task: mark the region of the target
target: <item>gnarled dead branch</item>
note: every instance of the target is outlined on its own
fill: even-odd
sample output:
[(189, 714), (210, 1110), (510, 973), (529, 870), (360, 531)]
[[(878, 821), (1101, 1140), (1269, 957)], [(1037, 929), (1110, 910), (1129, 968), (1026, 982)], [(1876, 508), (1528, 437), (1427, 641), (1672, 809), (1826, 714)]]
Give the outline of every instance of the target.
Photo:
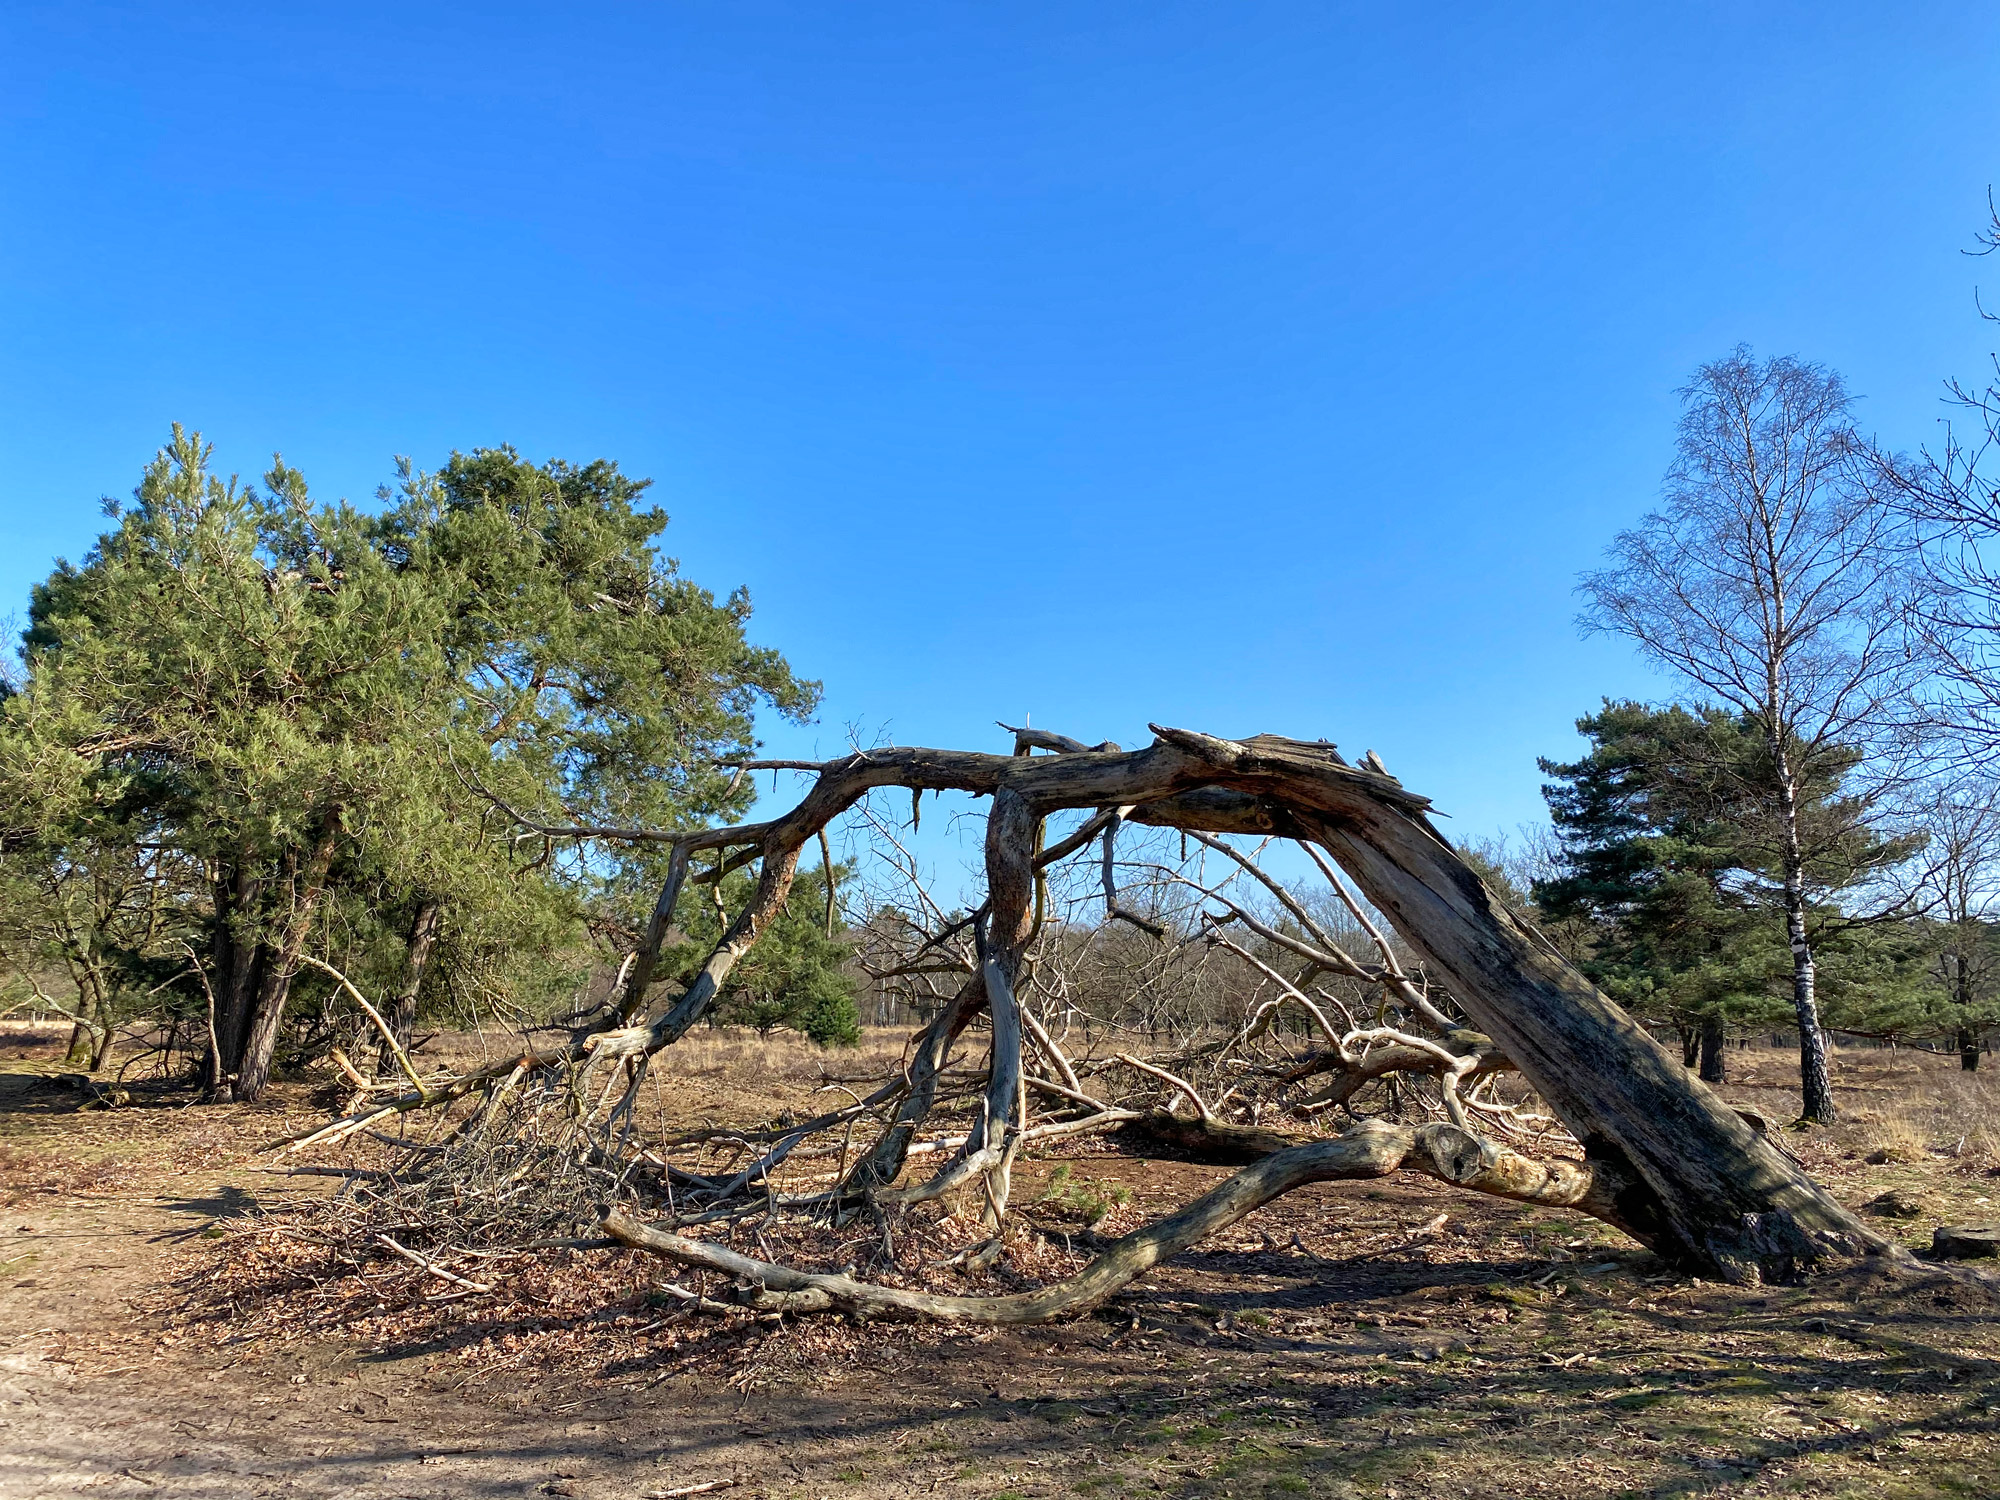
[[(783, 908), (805, 843), (876, 788), (989, 796), (985, 902), (949, 929), (974, 934), (973, 970), (919, 1039), (903, 1075), (873, 1097), (889, 1118), (841, 1183), (797, 1201), (835, 1212), (980, 1181), (990, 1223), (1006, 1214), (1010, 1166), (1024, 1141), (1047, 1132), (1102, 1128), (1122, 1103), (1098, 1107), (1079, 1085), (1091, 1063), (1056, 1084), (1056, 1118), (1032, 1127), (1027, 1113), (1022, 1008), (1034, 988), (1032, 944), (1050, 931), (1043, 881), (1051, 863), (1103, 836), (1104, 933), (1119, 914), (1112, 835), (1121, 824), (1177, 830), (1256, 875), (1285, 921), (1267, 920), (1210, 884), (1209, 938), (1231, 922), (1263, 946), (1220, 936), (1240, 970), (1312, 1019), (1328, 1048), (1310, 1068), (1337, 1076), (1308, 1109), (1347, 1102), (1371, 1079), (1428, 1077), (1452, 1126), (1381, 1126), (1290, 1149), (1131, 1243), (1124, 1258), (1059, 1295), (1035, 1293), (1019, 1307), (1067, 1306), (1139, 1261), (1270, 1187), (1395, 1161), (1456, 1182), (1427, 1142), (1479, 1140), (1466, 1129), (1476, 1117), (1507, 1128), (1520, 1112), (1462, 1087), (1511, 1064), (1548, 1104), (1584, 1151), (1584, 1165), (1540, 1165), (1490, 1142), (1447, 1163), (1473, 1186), (1529, 1183), (1516, 1197), (1561, 1192), (1682, 1264), (1735, 1279), (1786, 1278), (1859, 1254), (1898, 1258), (1898, 1248), (1841, 1208), (1504, 907), (1429, 823), (1426, 803), (1373, 763), (1351, 766), (1329, 744), (1262, 736), (1240, 741), (1155, 726), (1156, 742), (1132, 753), (1019, 729), (1013, 756), (899, 747), (857, 752), (822, 763), (788, 763), (815, 776), (796, 807), (765, 822), (676, 834), (519, 822), (540, 837), (645, 838), (672, 844), (669, 878), (608, 1027), (558, 1052), (427, 1085), (321, 1129), (312, 1140), (338, 1139), (394, 1112), (507, 1088), (526, 1069), (569, 1070), (579, 1099), (587, 1074), (660, 1053), (711, 1012), (732, 971)], [(715, 874), (755, 862), (757, 887), (685, 988), (654, 1006), (645, 991), (691, 853), (718, 850)], [(953, 1043), (983, 1020), (991, 1042), (983, 1076), (953, 1096), (978, 1101), (956, 1157), (922, 1189), (894, 1189), (916, 1133), (939, 1106)], [(1364, 963), (1222, 836), (1248, 833), (1302, 843), (1376, 955)], [(1202, 1109), (1218, 1113), (1249, 1079), (1282, 1077), (1300, 1061), (1259, 1062), (1238, 1053), (1271, 1010), (1203, 1053), (1212, 1068), (1237, 1067), (1242, 1077), (1209, 1100), (1182, 1078)], [(1401, 1025), (1358, 1023), (1314, 976), (1370, 986), (1402, 1012)], [(858, 1311), (918, 1308), (822, 1279), (777, 1288), (843, 1298)], [(1078, 831), (1043, 850), (1045, 820), (1073, 809), (1088, 815)], [(931, 932), (923, 952), (960, 963), (953, 941)], [(1478, 1030), (1458, 1025), (1432, 995), (1444, 993)], [(1153, 1056), (1143, 1066), (1172, 1073), (1176, 1056)], [(1277, 965), (1284, 956), (1309, 968), (1290, 978)], [(593, 1150), (620, 1150), (607, 1126)], [(1179, 955), (1194, 933), (1156, 947)], [(787, 1206), (765, 1186), (766, 1212)]]
[(1367, 1121), (1337, 1137), (1292, 1147), (1266, 1156), (1177, 1212), (1121, 1237), (1078, 1274), (1032, 1292), (992, 1297), (938, 1295), (885, 1286), (844, 1275), (806, 1272), (752, 1258), (718, 1244), (658, 1229), (619, 1211), (606, 1216), (603, 1228), (612, 1238), (682, 1265), (720, 1272), (747, 1282), (751, 1307), (800, 1313), (838, 1311), (864, 1317), (922, 1318), (956, 1322), (1017, 1325), (1054, 1321), (1087, 1313), (1157, 1264), (1303, 1184), (1320, 1181), (1383, 1177), (1402, 1168), (1417, 1171), (1454, 1185), (1519, 1201), (1580, 1209), (1604, 1217), (1616, 1214), (1616, 1197), (1586, 1165), (1570, 1162), (1540, 1163), (1450, 1125), (1408, 1128)]

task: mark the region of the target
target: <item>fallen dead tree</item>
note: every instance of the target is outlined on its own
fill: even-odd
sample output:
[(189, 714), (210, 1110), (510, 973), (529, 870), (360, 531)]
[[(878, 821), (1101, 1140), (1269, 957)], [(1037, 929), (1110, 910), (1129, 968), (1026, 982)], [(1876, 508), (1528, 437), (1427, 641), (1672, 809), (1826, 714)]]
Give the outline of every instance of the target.
[(839, 1275), (808, 1273), (753, 1259), (711, 1242), (668, 1233), (616, 1211), (603, 1221), (606, 1232), (623, 1244), (652, 1252), (678, 1264), (735, 1276), (753, 1288), (746, 1302), (759, 1310), (801, 1312), (840, 1311), (866, 1317), (917, 1317), (990, 1324), (1043, 1323), (1088, 1312), (1155, 1265), (1239, 1220), (1280, 1195), (1310, 1182), (1381, 1177), (1406, 1168), (1470, 1189), (1520, 1201), (1599, 1212), (1610, 1209), (1591, 1170), (1571, 1162), (1540, 1163), (1444, 1124), (1405, 1128), (1370, 1120), (1337, 1137), (1290, 1147), (1265, 1157), (1182, 1209), (1118, 1239), (1077, 1275), (1028, 1293), (1005, 1296), (943, 1296), (882, 1286)]
[[(1904, 1253), (1842, 1209), (1763, 1133), (1731, 1110), (1499, 903), (1428, 821), (1426, 800), (1406, 790), (1375, 761), (1350, 766), (1331, 745), (1262, 736), (1242, 742), (1160, 728), (1154, 745), (1132, 753), (1020, 729), (1013, 756), (890, 747), (820, 763), (754, 762), (743, 768), (804, 770), (814, 781), (796, 808), (771, 821), (687, 833), (548, 824), (497, 803), (527, 837), (657, 841), (670, 846), (667, 879), (614, 1002), (596, 1030), (456, 1078), (361, 1085), (351, 1113), (290, 1143), (289, 1151), (354, 1139), (398, 1115), (472, 1105), (428, 1158), (404, 1163), (398, 1181), (442, 1174), (523, 1095), (565, 1101), (559, 1131), (537, 1127), (537, 1150), (565, 1152), (608, 1188), (606, 1230), (623, 1243), (738, 1277), (790, 1307), (1014, 1322), (1066, 1315), (1090, 1307), (1153, 1263), (1305, 1182), (1412, 1170), (1462, 1188), (1585, 1210), (1687, 1268), (1737, 1281), (1787, 1280), (1863, 1256), (1895, 1260)], [(888, 787), (911, 792), (913, 820), (925, 792), (960, 791), (991, 798), (985, 833), (986, 900), (966, 917), (913, 926), (901, 971), (953, 977), (954, 985), (894, 1076), (812, 1121), (727, 1138), (736, 1155), (725, 1169), (678, 1163), (633, 1139), (634, 1105), (652, 1062), (708, 1015), (732, 971), (782, 908), (805, 846), (870, 794)], [(972, 1193), (993, 1237), (974, 1265), (1002, 1247), (1019, 1153), (1076, 1134), (1138, 1129), (1254, 1165), (1182, 1211), (1121, 1239), (1077, 1276), (1018, 1298), (946, 1298), (786, 1268), (677, 1231), (754, 1215), (767, 1229), (789, 1214), (836, 1222)], [(1252, 981), (1251, 1004), (1231, 1033), (1165, 1056), (1072, 1058), (1028, 1002), (1038, 983), (1032, 952), (1047, 933), (1050, 871), (1099, 844), (1103, 927), (1130, 926), (1148, 942), (1226, 954)], [(1192, 894), (1201, 915), (1181, 936), (1120, 897), (1116, 840), (1128, 826), (1175, 830), (1237, 868), (1219, 880), (1162, 873)], [(755, 864), (756, 888), (692, 978), (654, 1002), (652, 985), (684, 886)], [(1226, 1099), (1258, 1088), (1301, 1126), (1385, 1081), (1432, 1124), (1369, 1121), (1333, 1137), (1291, 1146), (1267, 1127), (1220, 1118)], [(1239, 835), (1296, 842), (1320, 868), (1370, 952), (1360, 958), (1228, 840)], [(1314, 1050), (1273, 1060), (1254, 1055), (1282, 1014), (1307, 1027)], [(1522, 1140), (1557, 1125), (1581, 1157), (1538, 1161), (1493, 1136)], [(1515, 1069), (1554, 1113), (1550, 1120), (1492, 1093), (1494, 1078)], [(778, 1172), (830, 1157), (835, 1164), (809, 1192), (779, 1191)], [(989, 1041), (983, 1069), (952, 1072), (953, 1047), (979, 1025)], [(488, 1192), (494, 1171), (460, 1166), (446, 1193)], [(1237, 878), (1260, 883), (1277, 904), (1265, 914), (1229, 891)], [(1076, 830), (1048, 844), (1047, 819), (1072, 810), (1087, 814)], [(1358, 1017), (1331, 982), (1373, 997), (1374, 1014)], [(927, 1178), (904, 1181), (912, 1159), (941, 1158)], [(1137, 1098), (1092, 1093), (1115, 1075)], [(1206, 1090), (1182, 1074), (1197, 1063), (1216, 1081)], [(642, 1224), (641, 1205), (671, 1228)], [(1029, 1100), (1053, 1103), (1037, 1121)]]

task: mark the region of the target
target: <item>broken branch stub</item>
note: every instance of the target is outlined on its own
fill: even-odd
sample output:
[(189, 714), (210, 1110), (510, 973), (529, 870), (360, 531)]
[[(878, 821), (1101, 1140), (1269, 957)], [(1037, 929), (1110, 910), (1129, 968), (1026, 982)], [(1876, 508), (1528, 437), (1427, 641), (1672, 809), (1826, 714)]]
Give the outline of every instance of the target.
[(1004, 787), (995, 792), (986, 835), (989, 915), (980, 934), (980, 957), (992, 1034), (992, 1058), (982, 1116), (967, 1147), (967, 1155), (979, 1159), (986, 1174), (989, 1215), (996, 1228), (1006, 1209), (1013, 1152), (1022, 1124), (1023, 1034), (1018, 993), (1021, 965), (1034, 925), (1032, 908), (1035, 880), (1032, 847), (1039, 822), (1023, 798)]

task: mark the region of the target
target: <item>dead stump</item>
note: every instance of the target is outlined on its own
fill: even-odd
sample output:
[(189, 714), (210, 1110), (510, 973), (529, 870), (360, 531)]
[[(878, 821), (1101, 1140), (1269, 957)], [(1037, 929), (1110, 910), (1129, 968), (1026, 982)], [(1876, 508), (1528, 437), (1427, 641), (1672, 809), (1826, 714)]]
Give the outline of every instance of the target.
[(1961, 1227), (1941, 1226), (1935, 1229), (1932, 1250), (1934, 1256), (1950, 1259), (1992, 1258), (2000, 1255), (2000, 1227)]

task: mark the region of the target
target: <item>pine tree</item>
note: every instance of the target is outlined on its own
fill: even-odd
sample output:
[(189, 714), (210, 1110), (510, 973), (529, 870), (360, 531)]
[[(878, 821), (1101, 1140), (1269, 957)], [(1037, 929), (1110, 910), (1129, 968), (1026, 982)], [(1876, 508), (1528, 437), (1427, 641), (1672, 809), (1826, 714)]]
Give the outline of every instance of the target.
[[(1792, 976), (1784, 840), (1759, 792), (1768, 778), (1764, 737), (1747, 715), (1610, 701), (1577, 723), (1593, 749), (1576, 763), (1541, 761), (1547, 802), (1564, 848), (1564, 873), (1535, 885), (1536, 904), (1556, 920), (1583, 918), (1594, 934), (1583, 965), (1592, 978), (1635, 1014), (1674, 1026), (1706, 1079), (1720, 1081), (1728, 1027), (1770, 1024), (1788, 1015)], [(1889, 1012), (1908, 1003), (1919, 980), (1921, 948), (1906, 924), (1850, 914), (1841, 899), (1910, 857), (1915, 841), (1875, 832), (1869, 800), (1843, 793), (1853, 755), (1813, 757), (1792, 811), (1806, 901), (1806, 932), (1816, 948), (1828, 1018), (1868, 1030)]]
[(1887, 500), (1894, 466), (1862, 437), (1854, 423), (1852, 402), (1837, 374), (1789, 357), (1759, 361), (1743, 347), (1701, 368), (1687, 389), (1663, 506), (1613, 541), (1607, 568), (1584, 576), (1585, 627), (1623, 634), (1703, 701), (1724, 706), (1760, 739), (1762, 758), (1744, 758), (1735, 791), (1750, 803), (1760, 839), (1772, 850), (1791, 954), (1804, 1118), (1822, 1123), (1835, 1117), (1818, 994), (1818, 963), (1812, 945), (1810, 835), (1804, 824), (1812, 784), (1838, 784), (1860, 769), (1880, 788), (1901, 776), (1922, 665), (1909, 627), (1910, 528)]
[(28, 797), (63, 821), (60, 787), (31, 768), (73, 762), (90, 787), (115, 787), (128, 852), (146, 843), (203, 875), (179, 919), (196, 930), (211, 1097), (253, 1099), (265, 1088), (307, 942), (336, 930), (373, 965), (400, 1026), (409, 1027), (439, 954), (465, 965), (535, 968), (564, 924), (578, 937), (585, 899), (605, 882), (599, 867), (522, 869), (510, 839), (496, 836), (482, 785), (529, 806), (673, 828), (739, 813), (749, 797), (716, 764), (754, 749), (754, 710), (763, 702), (797, 718), (811, 712), (818, 687), (795, 678), (781, 656), (744, 639), (750, 604), (740, 592), (719, 604), (655, 551), (666, 516), (634, 505), (646, 486), (605, 463), (528, 465), (509, 449), (458, 455), (435, 477), (404, 466), (402, 489), (377, 516), (312, 500), (302, 475), (275, 460), (261, 491), (211, 474), (209, 447), (177, 426), (125, 510), (81, 565), (61, 564), (33, 596), (22, 690), (0, 706), (0, 791)]
[[(797, 1032), (820, 1046), (852, 1046), (860, 1040), (857, 983), (851, 972), (852, 945), (838, 911), (838, 886), (848, 872), (836, 865), (830, 873), (835, 887), (832, 907), (827, 900), (827, 869), (800, 872), (781, 913), (732, 972), (711, 1015), (716, 1024), (750, 1026), (763, 1035), (782, 1028)], [(732, 872), (717, 886), (704, 885), (684, 891), (676, 919), (684, 941), (668, 955), (662, 969), (684, 983), (702, 963), (734, 913), (749, 899), (753, 883), (745, 872)]]

